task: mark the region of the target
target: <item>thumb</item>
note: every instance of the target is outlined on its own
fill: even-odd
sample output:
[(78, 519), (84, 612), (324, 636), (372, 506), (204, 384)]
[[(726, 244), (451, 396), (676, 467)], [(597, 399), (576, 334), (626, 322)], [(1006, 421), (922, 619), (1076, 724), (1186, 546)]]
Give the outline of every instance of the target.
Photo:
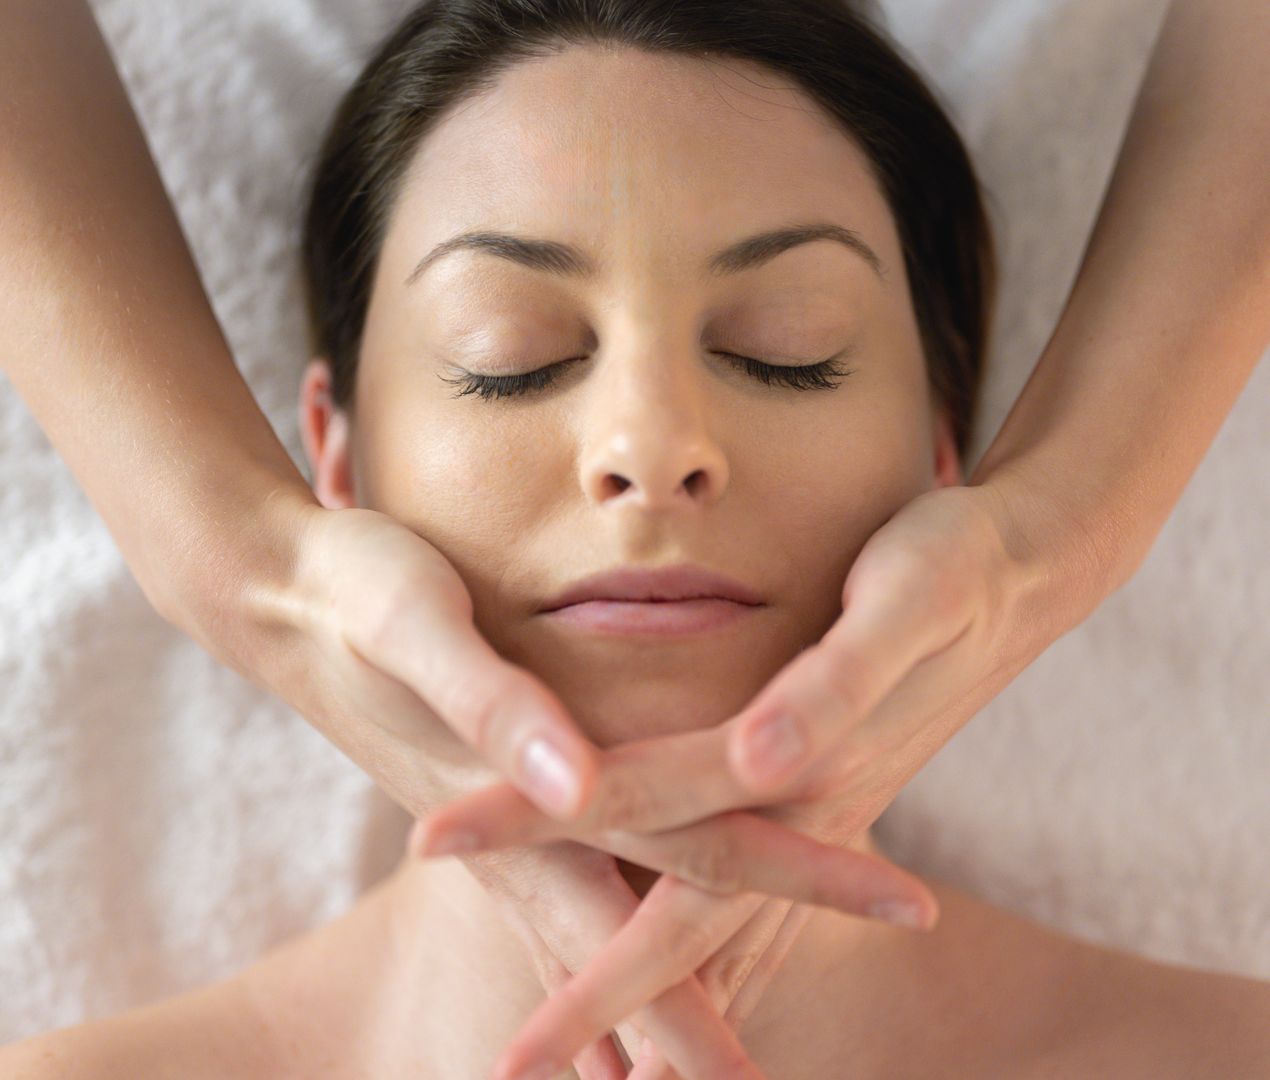
[[(568, 820), (581, 811), (595, 784), (598, 751), (580, 732), (555, 694), (536, 676), (501, 657), (474, 625), (472, 601), (464, 583), (444, 555), (420, 536), (372, 511), (341, 511), (346, 514), (370, 514), (344, 527), (366, 543), (333, 590), (340, 632), (358, 658), (394, 678), (414, 692), (457, 736), (550, 816)], [(323, 540), (341, 556), (350, 551), (350, 540)], [(351, 578), (359, 581), (356, 589), (344, 584)]]

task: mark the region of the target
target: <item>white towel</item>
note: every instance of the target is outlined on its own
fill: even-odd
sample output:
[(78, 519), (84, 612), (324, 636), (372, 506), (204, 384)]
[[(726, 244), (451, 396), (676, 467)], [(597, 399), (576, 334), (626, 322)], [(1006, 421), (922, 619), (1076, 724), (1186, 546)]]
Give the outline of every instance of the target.
[[(215, 662), (151, 611), (99, 518), (6, 380), (0, 382), (0, 1043), (130, 1007), (236, 972), (273, 943), (339, 915), (397, 859), (408, 817), (294, 711)], [(1263, 555), (1270, 547), (1270, 367), (1262, 364), (1137, 578), (1024, 673), (925, 769), (882, 820), (883, 835), (902, 860), (1065, 930), (1167, 959), (1270, 977), (1270, 670), (1270, 573)], [(330, 110), (373, 46), (409, 3), (282, 0), (265, 5), (194, 0), (176, 6), (95, 0), (101, 19), (226, 333), (253, 391), (299, 464), (296, 397), (305, 351), (295, 244), (302, 182)], [(950, 100), (994, 199), (1006, 272), (983, 429), (994, 432), (1053, 326), (1097, 207), (1163, 7), (1159, 0), (897, 0), (882, 4), (897, 35)]]

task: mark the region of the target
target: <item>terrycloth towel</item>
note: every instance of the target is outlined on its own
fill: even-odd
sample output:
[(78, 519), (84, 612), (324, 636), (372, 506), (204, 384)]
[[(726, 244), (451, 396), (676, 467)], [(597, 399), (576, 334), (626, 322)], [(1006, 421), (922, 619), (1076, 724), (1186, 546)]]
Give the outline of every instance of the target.
[[(233, 973), (277, 941), (336, 917), (395, 863), (409, 818), (299, 715), (219, 664), (152, 612), (99, 518), (6, 380), (0, 382), (0, 1042), (122, 1010)], [(1153, 956), (1270, 977), (1270, 626), (1270, 483), (1270, 366), (1262, 364), (1137, 578), (1024, 673), (915, 779), (882, 821), (882, 835), (903, 862), (1066, 930)], [(303, 462), (295, 406), (305, 352), (295, 239), (303, 179), (336, 99), (407, 1), (277, 0), (266, 5), (193, 0), (175, 6), (99, 0), (95, 4), (228, 338), (251, 386), (297, 462)], [(1164, 7), (1159, 0), (883, 0), (892, 29), (947, 96), (990, 190), (1002, 242), (1004, 287), (980, 447), (999, 424), (1051, 330), (1077, 265)]]

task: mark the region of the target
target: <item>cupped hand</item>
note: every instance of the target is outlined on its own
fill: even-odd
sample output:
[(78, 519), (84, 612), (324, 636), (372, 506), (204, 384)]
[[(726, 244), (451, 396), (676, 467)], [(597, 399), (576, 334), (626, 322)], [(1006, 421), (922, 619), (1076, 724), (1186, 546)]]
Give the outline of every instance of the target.
[(303, 508), (295, 568), (283, 594), (275, 593), (255, 606), (271, 613), (281, 645), (273, 649), (269, 688), (293, 704), (416, 818), (436, 804), (434, 780), (455, 771), (464, 774), (483, 760), (546, 813), (566, 817), (577, 812), (593, 787), (598, 751), (575, 727), (557, 696), (535, 675), (501, 658), (474, 625), (472, 598), (454, 566), (436, 547), (386, 514), (363, 508), (327, 509), (314, 505)]

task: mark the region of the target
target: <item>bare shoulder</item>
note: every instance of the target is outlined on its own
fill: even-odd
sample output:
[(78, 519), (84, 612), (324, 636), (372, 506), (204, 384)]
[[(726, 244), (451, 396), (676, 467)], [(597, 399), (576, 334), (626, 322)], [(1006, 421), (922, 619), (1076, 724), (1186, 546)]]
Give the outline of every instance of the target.
[(1158, 1054), (1159, 1070), (1155, 1076), (1254, 1078), (1270, 1077), (1270, 983), (1239, 976), (1157, 963), (1135, 957), (1125, 958), (1126, 972), (1121, 980), (1127, 992), (1137, 992), (1142, 1006), (1132, 1030)]
[(1063, 1067), (1051, 1072), (1038, 1069), (1038, 1077), (1074, 1075), (1071, 1068), (1078, 1065), (1081, 1075), (1112, 1075), (1163, 1080), (1213, 1076), (1237, 1080), (1270, 1077), (1270, 983), (1240, 976), (1163, 963), (1119, 951), (1076, 942), (1073, 949), (1070, 985), (1056, 995), (1068, 1017), (1065, 1046), (1050, 1046), (1039, 1060)]
[(263, 1043), (253, 1037), (246, 1015), (240, 1011), (235, 986), (228, 982), (215, 984), (124, 1013), (45, 1033), (0, 1048), (0, 1076), (8, 1080), (197, 1080), (231, 1077), (252, 1080), (268, 1076)]
[(977, 1048), (975, 1076), (1002, 1080), (1067, 1080), (1072, 1077), (1115, 1077), (1119, 1080), (1194, 1080), (1198, 1077), (1244, 1080), (1270, 1079), (1270, 982), (1159, 961), (1071, 936), (957, 890), (941, 886), (937, 891), (947, 922), (938, 966), (932, 968), (938, 984), (955, 988), (957, 1013), (975, 1012), (984, 1019), (978, 1027), (962, 1023), (961, 1030)]

